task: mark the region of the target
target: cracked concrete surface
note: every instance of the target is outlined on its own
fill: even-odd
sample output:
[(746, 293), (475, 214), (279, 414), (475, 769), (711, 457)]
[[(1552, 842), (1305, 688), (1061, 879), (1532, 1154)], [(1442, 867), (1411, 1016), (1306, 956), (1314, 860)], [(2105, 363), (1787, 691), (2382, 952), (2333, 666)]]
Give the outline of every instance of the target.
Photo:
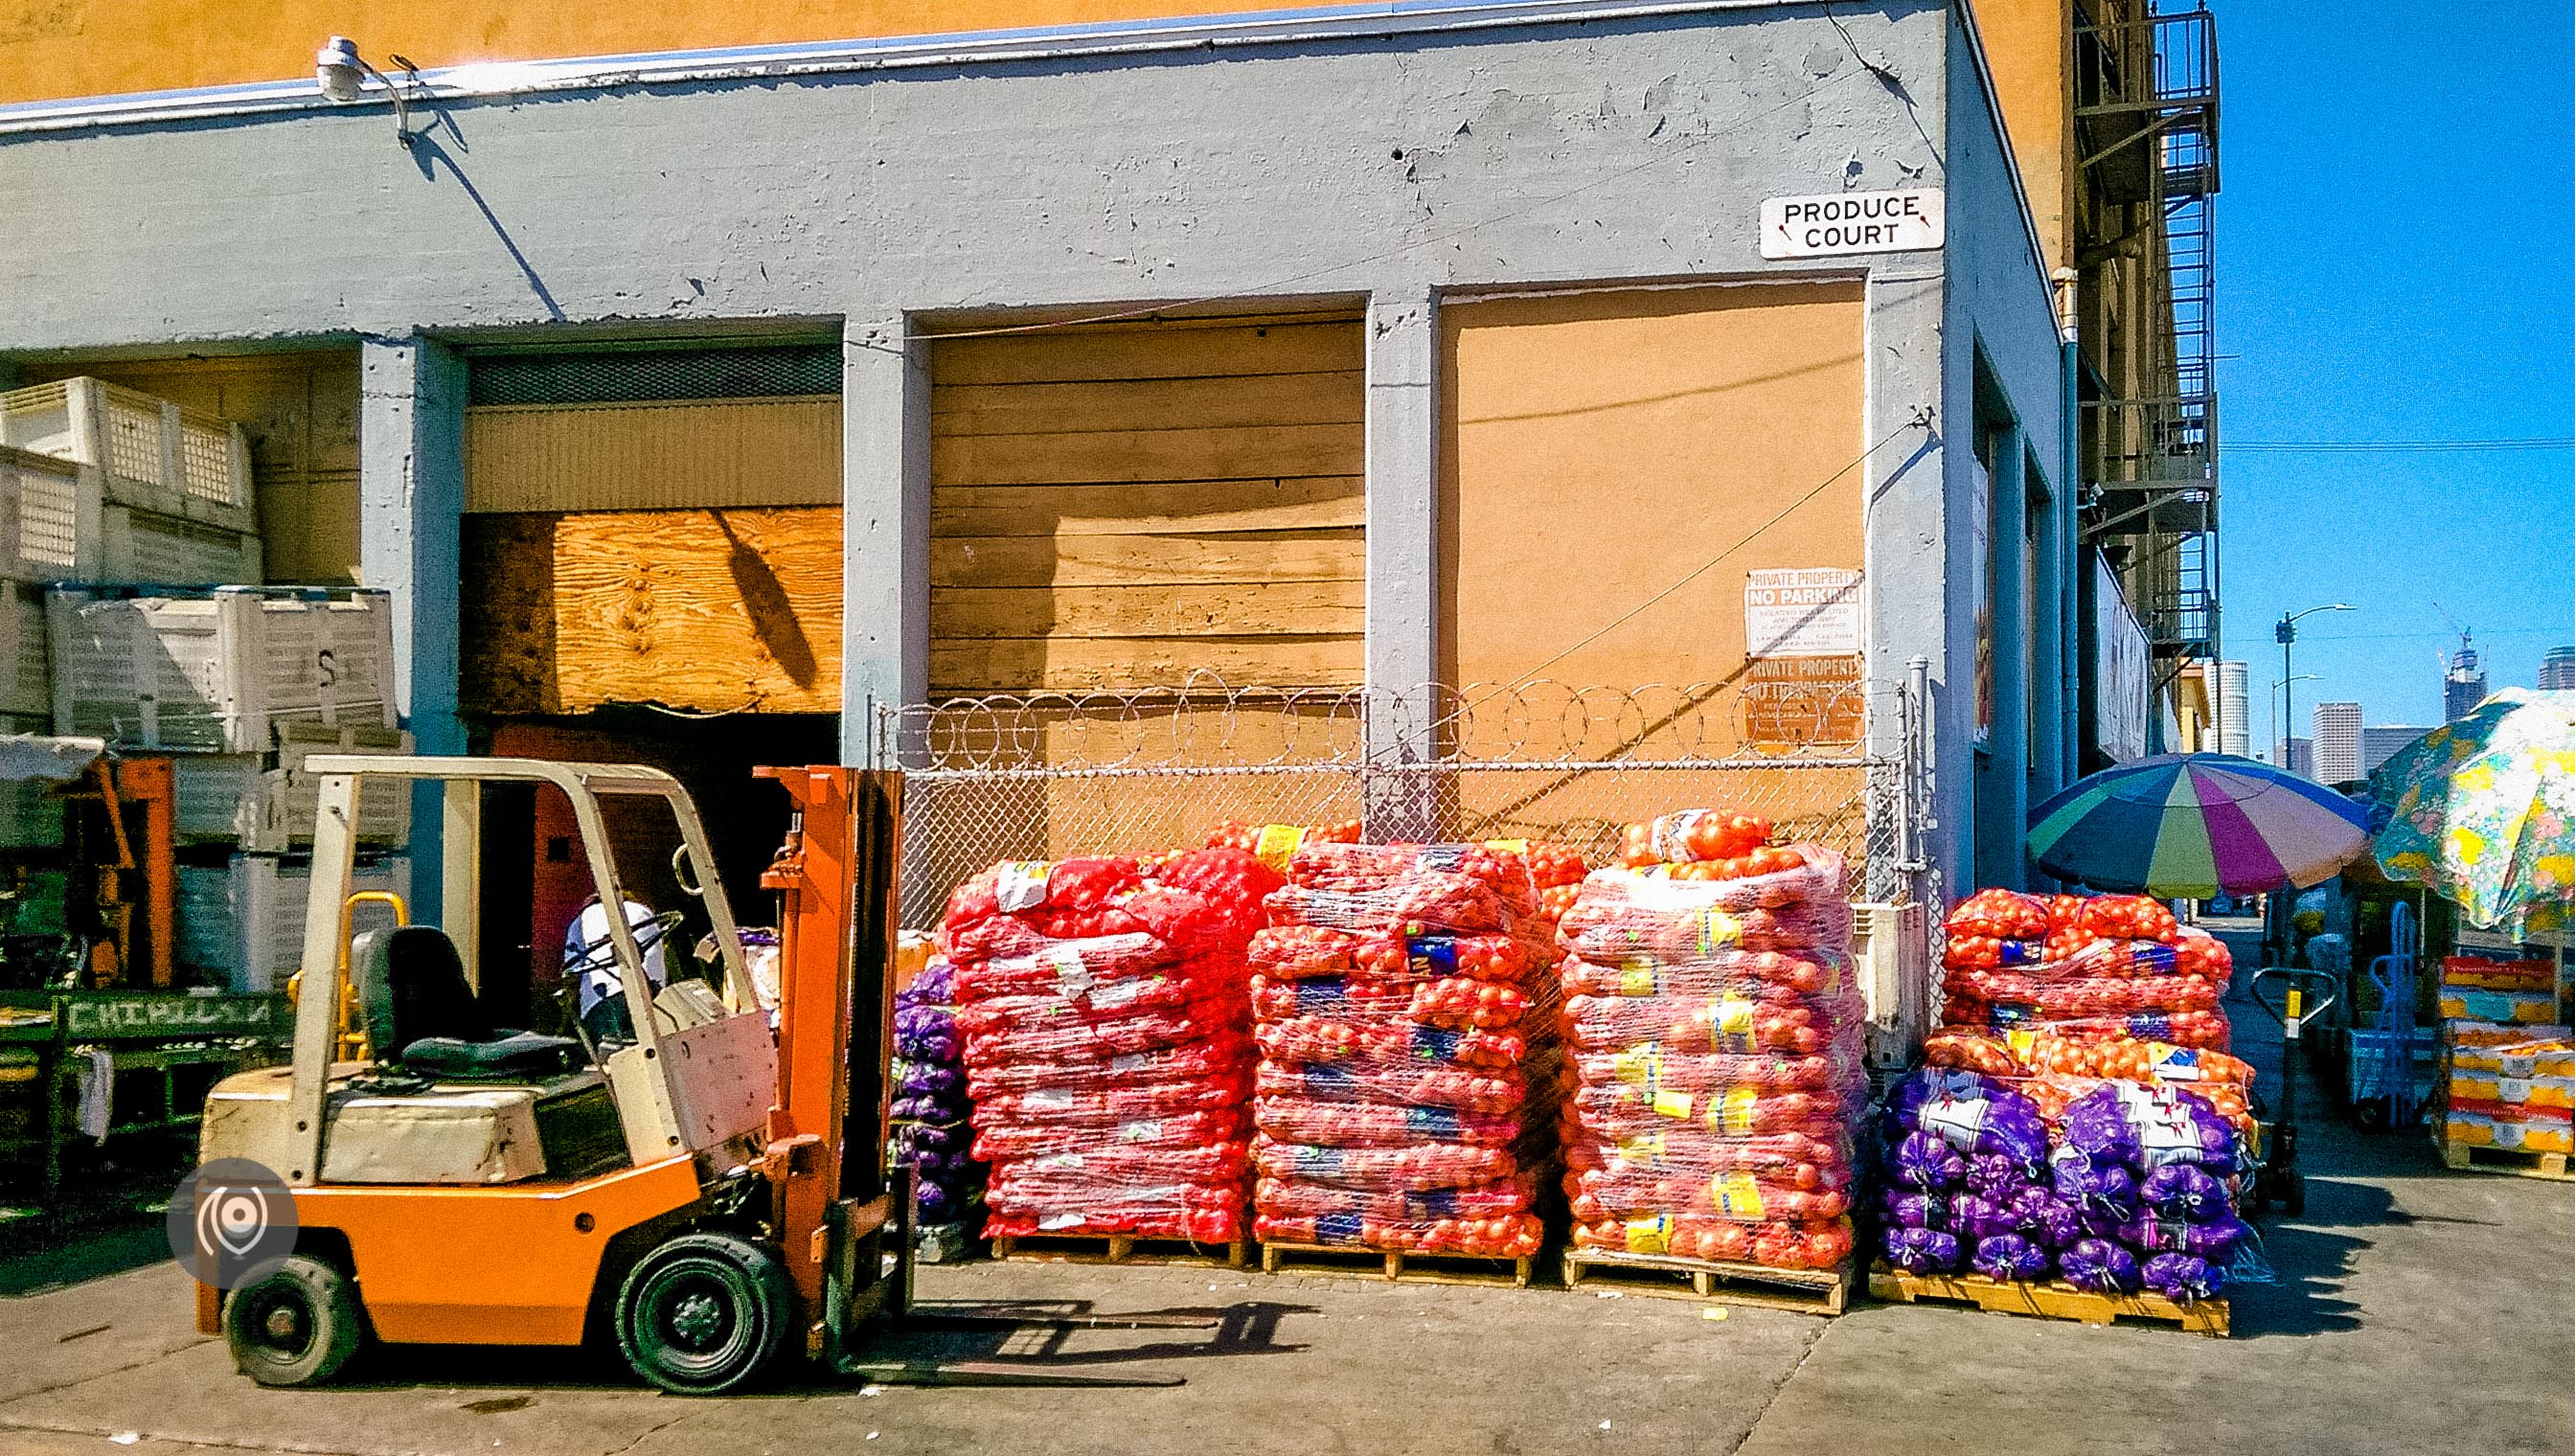
[(1123, 1390), (900, 1389), (808, 1384), (730, 1401), (685, 1401), (633, 1387), (609, 1358), (534, 1351), (377, 1351), (331, 1390), (265, 1392), (233, 1372), (220, 1346), (192, 1334), (185, 1278), (166, 1263), (0, 1302), (0, 1451), (147, 1456), (229, 1450), (365, 1456), (701, 1456), (707, 1453), (1006, 1450), (1022, 1453), (1452, 1452), (1854, 1453), (2175, 1451), (2511, 1453), (2575, 1448), (2575, 1403), (2563, 1376), (2575, 1351), (2563, 1314), (2575, 1292), (2575, 1184), (2442, 1172), (2421, 1141), (2365, 1137), (2308, 1120), (2309, 1216), (2265, 1229), (2281, 1283), (2241, 1292), (2231, 1341), (2207, 1340), (2151, 1325), (2096, 1328), (1929, 1306), (1860, 1307), (1836, 1321), (1748, 1308), (1711, 1321), (1692, 1302), (1581, 1291), (1392, 1286), (1363, 1279), (1178, 1269), (976, 1265), (925, 1271), (929, 1298), (1080, 1300), (1103, 1312), (1198, 1308), (1224, 1316), (1221, 1330), (1018, 1335), (1003, 1350), (1185, 1374), (1183, 1388)]

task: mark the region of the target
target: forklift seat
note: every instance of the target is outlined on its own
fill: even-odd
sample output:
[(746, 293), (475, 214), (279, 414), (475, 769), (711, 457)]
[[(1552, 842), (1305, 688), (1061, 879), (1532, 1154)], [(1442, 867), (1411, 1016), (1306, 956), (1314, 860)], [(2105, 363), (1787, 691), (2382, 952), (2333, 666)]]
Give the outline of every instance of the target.
[(414, 925), (366, 931), (352, 942), (350, 962), (377, 1062), (423, 1076), (450, 1081), (525, 1081), (553, 1076), (581, 1065), (581, 1044), (572, 1039), (493, 1027), (465, 977), (460, 955), (444, 931), (434, 926)]

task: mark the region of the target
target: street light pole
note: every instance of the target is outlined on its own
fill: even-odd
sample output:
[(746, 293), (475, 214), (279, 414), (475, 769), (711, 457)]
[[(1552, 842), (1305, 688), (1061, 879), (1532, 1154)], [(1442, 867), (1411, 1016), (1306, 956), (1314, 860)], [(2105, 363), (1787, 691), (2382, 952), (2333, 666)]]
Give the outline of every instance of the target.
[[(2293, 613), (2285, 613), (2275, 627), (2275, 638), (2282, 650), (2281, 686), (2283, 695), (2280, 751), (2284, 760), (2288, 757), (2288, 735), (2294, 735), (2294, 691), (2291, 685), (2298, 680), (2291, 675), (2291, 648), (2296, 636), (2296, 623), (2305, 617), (2320, 613), (2356, 610), (2348, 604), (2330, 604)], [(2288, 769), (2292, 766), (2283, 760), (2281, 768)]]
[[(2282, 734), (2282, 694), (2287, 685), (2288, 680), (2275, 681), (2269, 696), (2269, 707), (2273, 722), (2275, 750), (2279, 757), (2278, 766), (2288, 769), (2286, 741)], [(2307, 674), (2298, 676), (2296, 681), (2320, 681), (2320, 675)]]

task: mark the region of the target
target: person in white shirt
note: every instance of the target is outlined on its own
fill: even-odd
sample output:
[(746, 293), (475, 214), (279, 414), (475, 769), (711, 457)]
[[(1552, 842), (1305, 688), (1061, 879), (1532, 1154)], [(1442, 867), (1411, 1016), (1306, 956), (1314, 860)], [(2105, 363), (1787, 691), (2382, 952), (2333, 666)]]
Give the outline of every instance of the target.
[[(636, 1039), (605, 906), (595, 895), (566, 929), (563, 953), (564, 975), (578, 980), (578, 1017), (596, 1043), (633, 1043)], [(650, 907), (630, 899), (624, 902), (628, 923), (637, 939), (649, 985), (656, 993), (667, 984), (665, 930)]]

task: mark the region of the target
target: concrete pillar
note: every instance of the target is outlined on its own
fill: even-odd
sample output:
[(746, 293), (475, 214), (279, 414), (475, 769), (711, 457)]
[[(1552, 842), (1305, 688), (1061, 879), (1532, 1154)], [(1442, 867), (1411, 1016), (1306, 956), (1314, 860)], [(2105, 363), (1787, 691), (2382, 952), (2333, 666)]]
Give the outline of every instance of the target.
[[(1391, 768), (1427, 763), (1439, 754), (1434, 727), (1443, 708), (1439, 679), (1438, 482), (1438, 333), (1436, 296), (1426, 286), (1379, 293), (1368, 304), (1365, 367), (1366, 593), (1365, 597), (1366, 748), (1370, 764)], [(1433, 832), (1436, 786), (1427, 772), (1397, 771), (1363, 777), (1362, 816), (1371, 839), (1425, 837)]]
[[(2032, 621), (2036, 635), (2028, 653), (2029, 756), (2025, 775), (2027, 802), (2035, 804), (2063, 783), (2063, 664), (2067, 647), (2065, 603), (2070, 581), (2061, 530), (2065, 490), (2049, 489), (2045, 480), (2031, 474), (2029, 490), (2047, 492), (2035, 511), (2024, 509), (2024, 521), (2036, 535), (2032, 557), (2036, 578), (2027, 586), (2033, 597)], [(2028, 469), (2035, 471), (2035, 456)]]
[(914, 331), (900, 309), (849, 318), (844, 335), (844, 600), (842, 760), (867, 765), (879, 748), (879, 709), (923, 703), (928, 695), (931, 470), (929, 345), (909, 337)]
[[(468, 387), (464, 363), (452, 349), (418, 335), (363, 340), (360, 416), (360, 581), (391, 593), (395, 693), (403, 720), (423, 754), (462, 754), (467, 746), (458, 708), (461, 524), (464, 496), (463, 426)], [(435, 924), (441, 921), (444, 797), (438, 784), (416, 785), (411, 850), (413, 908), (418, 919)]]

